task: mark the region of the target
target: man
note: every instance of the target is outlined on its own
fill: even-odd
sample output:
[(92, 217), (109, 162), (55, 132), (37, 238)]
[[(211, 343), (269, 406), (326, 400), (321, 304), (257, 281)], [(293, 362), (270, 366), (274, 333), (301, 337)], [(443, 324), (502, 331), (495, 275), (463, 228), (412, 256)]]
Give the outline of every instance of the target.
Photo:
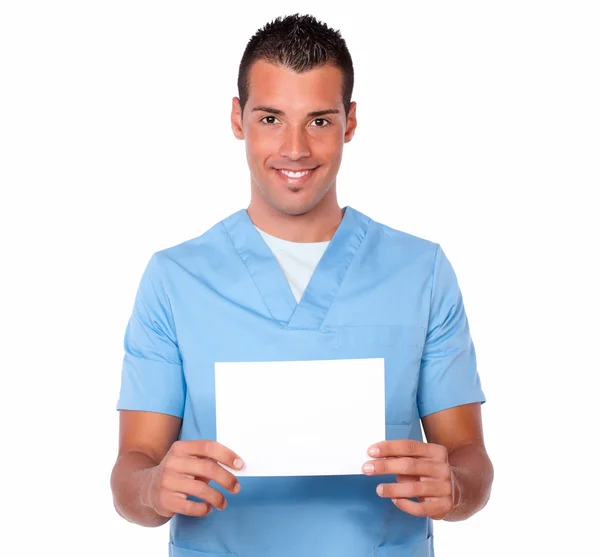
[[(177, 557), (236, 555), (242, 557), (433, 556), (432, 520), (463, 521), (487, 504), (494, 470), (484, 448), (480, 408), (483, 398), (468, 323), (455, 274), (440, 245), (379, 224), (351, 207), (339, 208), (336, 195), (336, 180), (344, 144), (352, 139), (356, 128), (356, 103), (352, 102), (353, 72), (351, 57), (340, 34), (309, 16), (294, 15), (269, 23), (249, 41), (239, 68), (239, 98), (232, 99), (231, 126), (236, 137), (245, 141), (251, 180), (251, 200), (248, 209), (238, 211), (197, 238), (153, 254), (143, 275), (126, 333), (120, 400), (120, 451), (111, 479), (116, 510), (127, 520), (150, 527), (171, 521), (170, 555)], [(215, 363), (373, 358), (385, 359), (386, 438), (365, 449), (364, 475), (293, 477), (236, 477), (234, 472), (243, 468), (243, 456), (215, 441)]]

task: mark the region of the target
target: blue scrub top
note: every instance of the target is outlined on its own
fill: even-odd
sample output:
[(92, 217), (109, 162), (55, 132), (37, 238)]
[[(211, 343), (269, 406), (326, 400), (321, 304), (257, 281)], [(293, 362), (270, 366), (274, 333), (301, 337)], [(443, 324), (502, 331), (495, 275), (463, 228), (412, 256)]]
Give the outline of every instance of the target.
[[(180, 439), (216, 439), (214, 362), (231, 362), (365, 358), (385, 358), (386, 439), (409, 438), (422, 441), (420, 417), (457, 405), (485, 401), (477, 371), (476, 356), (456, 275), (440, 245), (378, 223), (356, 210), (346, 206), (343, 218), (298, 304), (276, 260), (244, 210), (232, 214), (199, 237), (153, 254), (144, 272), (125, 334), (125, 351), (118, 409), (159, 412), (183, 418)], [(377, 484), (396, 481), (394, 476), (241, 477), (241, 492), (235, 496), (211, 482), (228, 498), (228, 508), (204, 517), (174, 516), (170, 522), (170, 557), (230, 556), (249, 557), (433, 557), (432, 519), (408, 515), (375, 493)]]

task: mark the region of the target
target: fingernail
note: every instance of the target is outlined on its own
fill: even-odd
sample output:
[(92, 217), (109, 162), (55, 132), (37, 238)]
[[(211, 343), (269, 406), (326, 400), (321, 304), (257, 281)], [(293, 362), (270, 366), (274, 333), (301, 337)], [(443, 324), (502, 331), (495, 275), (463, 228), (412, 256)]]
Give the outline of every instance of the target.
[(234, 461), (233, 466), (234, 464), (234, 468), (240, 470), (242, 467), (243, 469), (244, 464), (242, 460), (238, 458), (237, 457)]
[(368, 454), (371, 456), (375, 457), (379, 455), (380, 451), (378, 447), (372, 447), (368, 449)]
[(366, 463), (368, 464), (363, 465), (363, 472), (368, 474), (373, 472), (374, 470), (374, 465), (372, 464)]
[(377, 494), (380, 496), (382, 496), (383, 492), (383, 487), (382, 485), (378, 485), (376, 489)]
[(239, 482), (234, 486), (233, 491), (234, 495), (235, 494), (239, 493), (241, 486)]

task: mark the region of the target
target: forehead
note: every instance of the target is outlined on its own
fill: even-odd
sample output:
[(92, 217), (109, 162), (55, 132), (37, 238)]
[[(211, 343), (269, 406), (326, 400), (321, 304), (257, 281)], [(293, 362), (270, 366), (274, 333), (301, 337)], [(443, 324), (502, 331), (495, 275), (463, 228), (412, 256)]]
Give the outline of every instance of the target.
[(328, 64), (323, 66), (317, 67), (302, 73), (298, 73), (285, 66), (272, 64), (263, 60), (258, 60), (251, 67), (249, 73), (249, 87), (248, 106), (265, 105), (284, 110), (292, 110), (296, 108), (301, 111), (316, 110), (324, 108), (338, 108), (343, 105), (342, 92), (343, 74), (339, 68)]

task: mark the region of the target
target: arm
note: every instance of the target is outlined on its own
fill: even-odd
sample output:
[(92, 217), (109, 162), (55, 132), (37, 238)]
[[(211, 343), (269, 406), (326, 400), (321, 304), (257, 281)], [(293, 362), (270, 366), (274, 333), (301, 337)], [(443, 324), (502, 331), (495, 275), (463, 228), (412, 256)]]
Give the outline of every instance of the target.
[[(175, 513), (199, 517), (206, 516), (215, 508), (224, 511), (228, 502), (220, 491), (208, 484), (212, 481), (234, 494), (239, 492), (240, 486), (235, 475), (225, 469), (221, 464), (237, 470), (243, 468), (243, 462), (238, 455), (222, 445), (212, 440), (177, 440), (182, 420), (174, 416), (152, 412), (122, 410), (120, 416), (120, 441), (119, 454), (111, 476), (114, 504), (118, 513), (128, 521), (144, 526), (159, 526), (166, 523)], [(189, 499), (190, 495), (201, 501)]]
[(423, 428), (428, 442), (446, 447), (448, 455), (448, 462), (451, 468), (453, 477), (453, 510), (443, 519), (447, 521), (458, 521), (467, 519), (485, 506), (490, 496), (494, 473), (492, 464), (484, 446), (480, 402), (458, 406), (424, 416), (422, 420)]
[(476, 357), (461, 293), (455, 273), (447, 257), (438, 244), (433, 264), (430, 318), (421, 360), (417, 396), (418, 409), (428, 443), (408, 439), (390, 440), (373, 445), (368, 452), (371, 457), (382, 457), (379, 461), (366, 462), (363, 469), (366, 474), (396, 474), (396, 483), (379, 485), (376, 492), (382, 497), (389, 497), (398, 508), (410, 514), (451, 521), (464, 520), (485, 506), (489, 498), (493, 476), (493, 468), (484, 446), (481, 419), (481, 405), (485, 400), (478, 375)]
[(161, 265), (161, 259), (155, 254), (150, 260), (142, 277), (124, 339), (124, 355), (120, 395), (117, 407), (120, 411), (120, 437), (118, 457), (111, 475), (111, 484), (115, 508), (120, 515), (129, 521), (145, 526), (157, 526), (165, 524), (175, 513), (198, 517), (205, 516), (215, 508), (223, 510), (228, 503), (219, 490), (209, 485), (210, 480), (235, 494), (240, 488), (236, 477), (219, 464), (238, 470), (244, 465), (240, 458), (229, 449), (212, 440), (178, 440), (184, 414), (186, 388), (182, 362), (175, 330), (175, 323)]
[(409, 439), (398, 439), (379, 442), (368, 449), (369, 455), (380, 459), (364, 463), (364, 474), (396, 474), (396, 482), (380, 484), (377, 489), (379, 496), (389, 498), (401, 510), (415, 516), (427, 516), (436, 520), (460, 521), (468, 518), (484, 507), (489, 498), (493, 476), (493, 468), (484, 448), (479, 403), (456, 406), (424, 416), (422, 420), (428, 443)]
[(150, 527), (159, 526), (167, 522), (170, 518), (157, 514), (148, 504), (148, 481), (151, 470), (161, 462), (173, 443), (177, 440), (182, 420), (174, 416), (152, 412), (133, 411), (121, 410), (120, 415), (120, 435), (118, 456), (111, 475), (111, 484), (115, 509), (122, 517), (131, 522)]

